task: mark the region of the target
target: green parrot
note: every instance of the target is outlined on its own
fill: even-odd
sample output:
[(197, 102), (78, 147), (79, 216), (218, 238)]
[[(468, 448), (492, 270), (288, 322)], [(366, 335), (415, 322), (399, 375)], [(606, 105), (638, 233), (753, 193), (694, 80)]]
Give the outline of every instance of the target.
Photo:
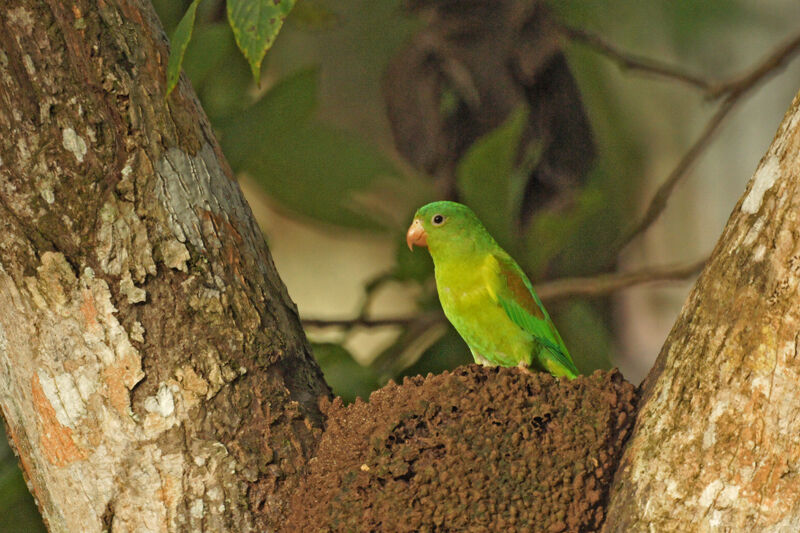
[(469, 207), (455, 202), (439, 201), (422, 206), (416, 213), (406, 236), (407, 243), (412, 252), (415, 245), (428, 247), (434, 263), (436, 286), (444, 313), (469, 347), (476, 363), (487, 365), (516, 366), (546, 371), (557, 377), (575, 378), (578, 372), (564, 343), (528, 279), (513, 258), (498, 245)]

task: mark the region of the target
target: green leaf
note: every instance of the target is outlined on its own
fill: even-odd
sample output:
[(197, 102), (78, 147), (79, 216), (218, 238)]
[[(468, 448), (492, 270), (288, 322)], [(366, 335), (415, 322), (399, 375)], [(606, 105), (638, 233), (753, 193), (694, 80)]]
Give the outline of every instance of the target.
[(340, 345), (332, 343), (312, 344), (314, 355), (322, 370), (326, 381), (336, 395), (341, 396), (345, 402), (352, 402), (358, 397), (367, 400), (371, 392), (378, 388), (378, 382), (372, 370), (359, 364), (346, 349)]
[(419, 207), (437, 199), (438, 195), (430, 178), (424, 177), (412, 172), (403, 173), (386, 158), (376, 151), (379, 156), (393, 168), (387, 176), (376, 175), (363, 189), (355, 190), (351, 195), (352, 202), (370, 218), (387, 229), (396, 231), (398, 237), (402, 236), (404, 242), (406, 231), (414, 213)]
[(362, 194), (382, 180), (399, 181), (399, 174), (393, 164), (371, 144), (349, 133), (313, 120), (294, 127), (277, 136), (265, 139), (261, 149), (249, 155), (243, 169), (249, 172), (270, 196), (294, 212), (325, 223), (361, 229), (386, 229), (387, 225), (379, 222), (379, 211), (366, 206)]
[(313, 0), (304, 0), (294, 7), (292, 18), (292, 23), (301, 28), (311, 30), (317, 30), (328, 29), (334, 27), (340, 22), (340, 18), (336, 13), (317, 1)]
[[(394, 164), (373, 145), (356, 136), (311, 119), (317, 103), (317, 73), (315, 69), (300, 72), (278, 83), (259, 102), (220, 124), (219, 129), (223, 150), (234, 170), (248, 172), (273, 199), (294, 212), (326, 223), (363, 229), (384, 229), (397, 226), (400, 222), (389, 218), (391, 206), (379, 205), (385, 197), (404, 205), (415, 195), (418, 188), (397, 170)], [(404, 188), (413, 189), (405, 195), (401, 194)]]
[(167, 33), (170, 34), (174, 31), (184, 13), (183, 6), (183, 2), (172, 0), (152, 0), (152, 4), (161, 23)]
[(295, 4), (295, 0), (227, 0), (227, 7), (228, 19), (238, 46), (249, 63), (254, 79), (258, 81), (260, 74), (260, 68), (264, 56), (275, 40), (282, 26), (285, 19)]
[[(201, 85), (211, 73), (219, 74), (219, 67), (223, 60), (237, 52), (229, 27), (225, 23), (198, 25), (186, 51), (183, 63), (183, 68), (196, 90)], [(211, 80), (216, 83), (220, 81), (215, 75)]]
[(254, 161), (258, 161), (260, 152), (269, 151), (275, 142), (290, 130), (298, 127), (307, 122), (316, 108), (319, 73), (317, 67), (300, 71), (280, 81), (273, 87), (256, 103), (230, 119), (220, 122), (219, 127), (223, 149), (230, 164), (237, 170), (243, 168), (252, 168)]
[[(233, 46), (234, 53), (226, 56), (216, 67), (211, 75), (207, 77), (205, 82), (195, 87), (203, 107), (216, 131), (224, 125), (226, 121), (241, 114), (243, 110), (252, 105), (255, 99), (250, 91), (253, 85), (249, 65), (236, 47), (230, 29), (225, 26)], [(187, 69), (187, 74), (191, 75)]]
[(436, 343), (431, 346), (412, 364), (400, 372), (396, 379), (403, 376), (426, 375), (430, 373), (438, 374), (444, 371), (453, 369), (459, 366), (474, 363), (473, 358), (467, 346), (463, 340), (453, 328), (448, 326), (445, 334)]
[(569, 244), (574, 238), (578, 237), (585, 222), (603, 208), (603, 194), (595, 188), (587, 187), (579, 195), (573, 207), (564, 212), (542, 211), (538, 212), (532, 219), (525, 237), (526, 255), (526, 269), (533, 278), (538, 278), (547, 267), (549, 262)]
[(498, 242), (505, 248), (513, 248), (513, 222), (518, 211), (519, 184), (515, 183), (519, 178), (515, 173), (520, 141), (526, 125), (528, 113), (527, 108), (520, 107), (509, 115), (502, 125), (477, 140), (464, 155), (459, 163), (457, 170), (458, 187), (462, 200), (472, 208)]
[(607, 268), (615, 258), (609, 255), (612, 250), (612, 246), (619, 234), (619, 228), (626, 225), (619, 222), (628, 220), (632, 211), (628, 206), (631, 199), (637, 197), (629, 192), (637, 184), (621, 181), (618, 175), (614, 175), (614, 168), (602, 163), (590, 173), (589, 182), (578, 200), (578, 204), (573, 210), (569, 222), (563, 225), (559, 248), (550, 258), (555, 259), (550, 266), (562, 276), (583, 276), (592, 274)]
[(602, 316), (593, 305), (585, 301), (576, 300), (570, 302), (556, 312), (553, 317), (576, 365), (583, 374), (590, 374), (595, 370), (600, 369), (607, 370), (611, 368), (611, 358), (614, 352), (612, 335)]
[(399, 281), (404, 281), (413, 280), (421, 282), (429, 278), (433, 275), (433, 263), (427, 251), (417, 248), (413, 252), (408, 249), (404, 236), (397, 241), (396, 258), (396, 264), (393, 273), (395, 278)]
[(171, 50), (167, 68), (167, 84), (165, 97), (168, 97), (177, 84), (180, 74), (184, 55), (192, 35), (197, 7), (200, 0), (194, 0), (189, 7), (176, 28), (171, 40)]

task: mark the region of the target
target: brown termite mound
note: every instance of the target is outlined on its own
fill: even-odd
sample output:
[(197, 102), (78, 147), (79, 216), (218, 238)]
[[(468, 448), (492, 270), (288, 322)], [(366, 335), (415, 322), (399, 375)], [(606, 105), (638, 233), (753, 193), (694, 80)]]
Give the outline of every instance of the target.
[(386, 531), (481, 530), (594, 531), (603, 523), (607, 489), (615, 471), (618, 457), (635, 416), (636, 389), (616, 371), (600, 372), (569, 381), (542, 373), (526, 374), (514, 368), (487, 368), (473, 365), (435, 376), (407, 378), (401, 386), (392, 383), (372, 394), (368, 402), (359, 401), (346, 407), (339, 399), (323, 404), (328, 423), (315, 458), (310, 461), (309, 472), (294, 495), (284, 531)]

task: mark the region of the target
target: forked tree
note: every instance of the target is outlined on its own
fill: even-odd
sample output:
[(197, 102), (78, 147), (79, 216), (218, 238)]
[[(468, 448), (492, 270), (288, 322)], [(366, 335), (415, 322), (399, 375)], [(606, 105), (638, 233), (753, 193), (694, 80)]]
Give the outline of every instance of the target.
[[(317, 402), (331, 394), (311, 353), (294, 306), (276, 272), (266, 246), (189, 84), (183, 80), (168, 100), (163, 96), (168, 43), (147, 0), (114, 0), (101, 3), (17, 0), (0, 8), (0, 404), (10, 438), (48, 526), (52, 531), (264, 530), (279, 527), (288, 500), (315, 451), (325, 424)], [(738, 205), (643, 386), (638, 417), (609, 494), (606, 531), (668, 531), (707, 530), (792, 531), (800, 529), (800, 386), (798, 279), (800, 272), (800, 99), (796, 98)]]

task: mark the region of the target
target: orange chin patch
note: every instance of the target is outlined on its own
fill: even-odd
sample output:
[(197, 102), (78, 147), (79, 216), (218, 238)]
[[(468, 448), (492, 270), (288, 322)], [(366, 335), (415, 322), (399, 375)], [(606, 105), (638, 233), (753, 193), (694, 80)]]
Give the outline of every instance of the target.
[(415, 245), (423, 247), (427, 247), (427, 234), (419, 219), (414, 219), (407, 232), (406, 237), (406, 241), (409, 249), (413, 251), (413, 246)]

